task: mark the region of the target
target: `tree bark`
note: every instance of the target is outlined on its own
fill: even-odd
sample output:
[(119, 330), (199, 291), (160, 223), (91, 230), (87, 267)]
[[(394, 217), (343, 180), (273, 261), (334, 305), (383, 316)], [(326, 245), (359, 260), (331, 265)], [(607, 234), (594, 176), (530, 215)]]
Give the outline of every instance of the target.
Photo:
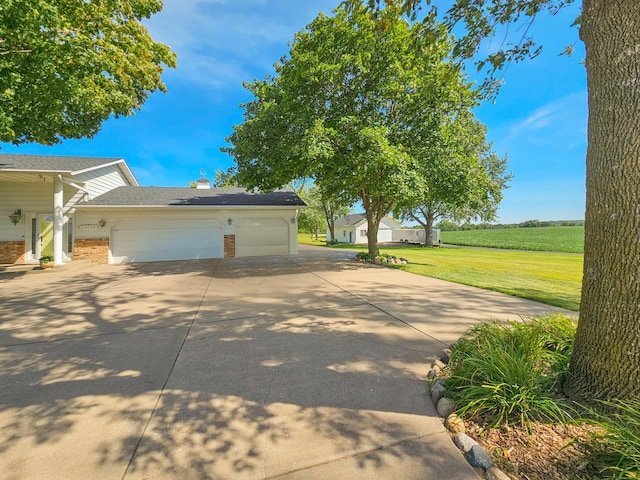
[(371, 255), (375, 256), (379, 255), (379, 247), (377, 237), (381, 220), (390, 212), (393, 206), (393, 201), (388, 201), (383, 197), (376, 197), (375, 202), (364, 188), (361, 192), (361, 197), (367, 220), (367, 229), (368, 251)]
[(578, 401), (591, 403), (595, 400), (612, 399), (626, 400), (640, 396), (640, 36), (640, 2), (636, 0), (583, 0), (581, 37), (585, 44), (589, 110), (587, 164), (587, 194), (585, 232), (585, 255), (580, 316), (569, 373), (564, 384), (565, 392)]

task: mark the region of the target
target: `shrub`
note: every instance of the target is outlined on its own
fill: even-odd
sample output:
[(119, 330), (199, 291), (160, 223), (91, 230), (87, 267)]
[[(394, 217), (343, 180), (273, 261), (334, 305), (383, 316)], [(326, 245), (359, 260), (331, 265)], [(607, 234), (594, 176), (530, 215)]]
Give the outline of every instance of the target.
[(594, 454), (593, 459), (603, 478), (620, 480), (625, 479), (640, 479), (640, 399), (624, 403), (620, 401), (602, 402), (608, 413), (602, 414), (591, 410), (590, 412), (593, 416), (592, 422), (602, 428), (604, 433), (594, 438), (592, 444)]
[(574, 320), (559, 314), (520, 322), (512, 322), (505, 324), (495, 321), (473, 327), (462, 337), (453, 350), (450, 363), (450, 379), (446, 388), (458, 407), (458, 414), (476, 419), (482, 422), (497, 425), (515, 423), (528, 426), (532, 420), (563, 421), (569, 417), (568, 409), (555, 395), (559, 376), (567, 369), (575, 332)]
[(374, 257), (370, 253), (366, 252), (360, 252), (356, 254), (356, 259), (362, 260), (367, 262), (371, 262), (372, 261)]

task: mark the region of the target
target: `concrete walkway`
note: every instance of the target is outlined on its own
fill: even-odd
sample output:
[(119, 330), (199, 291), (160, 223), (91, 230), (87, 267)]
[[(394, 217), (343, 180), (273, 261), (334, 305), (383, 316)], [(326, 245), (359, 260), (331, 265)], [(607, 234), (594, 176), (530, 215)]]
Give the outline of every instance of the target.
[(479, 320), (542, 313), (556, 309), (528, 301), (384, 268), (353, 263), (353, 252), (302, 246), (298, 256), (153, 263), (124, 266), (71, 265), (47, 271), (7, 271), (0, 274), (0, 479), (266, 479), (478, 479), (447, 435), (425, 391), (424, 377), (431, 361), (470, 325)]

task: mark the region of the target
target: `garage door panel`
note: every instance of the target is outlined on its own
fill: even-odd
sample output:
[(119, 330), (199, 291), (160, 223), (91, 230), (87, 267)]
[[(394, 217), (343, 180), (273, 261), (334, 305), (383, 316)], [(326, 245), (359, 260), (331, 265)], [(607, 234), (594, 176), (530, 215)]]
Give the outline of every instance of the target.
[(254, 222), (250, 224), (238, 226), (236, 230), (236, 255), (240, 257), (245, 256), (274, 255), (287, 255), (289, 252), (289, 228), (287, 223), (282, 220), (273, 220), (269, 221)]
[(181, 260), (209, 258), (219, 258), (223, 256), (223, 240), (222, 230), (218, 224), (212, 222), (204, 223), (200, 221), (176, 221), (168, 220), (164, 222), (153, 221), (149, 222), (131, 222), (115, 226), (112, 232), (111, 248), (112, 254), (112, 263), (126, 263), (148, 261)]

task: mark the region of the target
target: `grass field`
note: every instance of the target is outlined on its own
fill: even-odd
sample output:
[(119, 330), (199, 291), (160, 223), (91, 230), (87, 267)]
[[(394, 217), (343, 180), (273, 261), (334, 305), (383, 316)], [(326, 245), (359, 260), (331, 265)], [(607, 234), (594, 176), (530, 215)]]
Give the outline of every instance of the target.
[(582, 253), (584, 249), (584, 226), (558, 226), (556, 227), (517, 228), (488, 230), (474, 230), (441, 232), (442, 243), (448, 244), (520, 250), (577, 253)]
[[(461, 248), (382, 247), (380, 252), (406, 258), (410, 263), (406, 265), (393, 265), (397, 268), (413, 273), (509, 294), (577, 311), (579, 307), (581, 287), (583, 256), (574, 254)], [(312, 240), (308, 234), (300, 234), (299, 243), (322, 246), (326, 244), (321, 236), (319, 241)], [(335, 248), (348, 248), (355, 253), (366, 250), (366, 246), (341, 245)]]

